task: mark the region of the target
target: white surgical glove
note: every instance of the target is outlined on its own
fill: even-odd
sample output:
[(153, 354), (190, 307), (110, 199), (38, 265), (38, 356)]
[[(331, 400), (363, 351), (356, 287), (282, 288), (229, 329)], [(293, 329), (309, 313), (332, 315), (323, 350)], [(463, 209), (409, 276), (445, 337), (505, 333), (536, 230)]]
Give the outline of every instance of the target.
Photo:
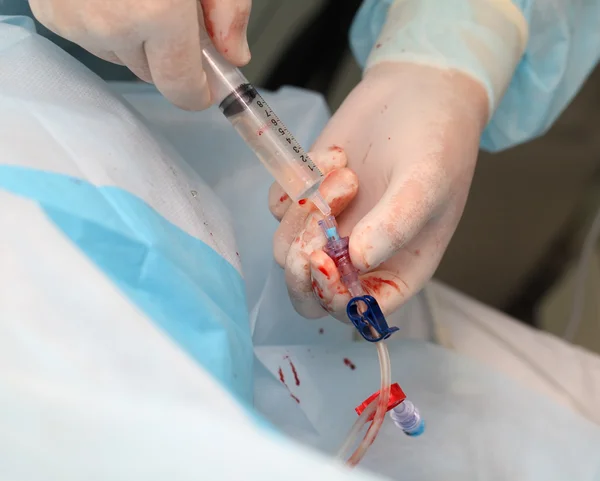
[[(321, 189), (339, 220), (341, 235), (350, 235), (349, 249), (352, 262), (360, 270), (365, 291), (376, 297), (385, 314), (391, 313), (422, 288), (435, 271), (462, 215), (475, 166), (481, 135), (511, 79), (527, 43), (527, 25), (521, 13), (510, 0), (381, 0), (389, 6), (378, 19), (377, 43), (370, 43), (371, 36), (365, 36), (364, 46), (371, 48), (365, 76), (336, 113), (313, 148), (316, 162), (330, 172)], [(317, 225), (320, 215), (309, 205), (291, 205), (275, 186), (270, 197), (271, 211), (282, 220), (275, 237), (275, 259), (285, 268), (287, 285), (294, 306), (304, 317), (321, 317), (327, 311), (342, 320), (346, 319), (345, 307), (351, 296), (341, 283), (334, 263), (322, 250), (325, 240)], [(360, 59), (360, 41), (353, 45)], [(328, 152), (330, 146), (342, 148)]]
[(211, 99), (202, 62), (200, 36), (207, 32), (218, 51), (236, 66), (242, 66), (251, 59), (246, 37), (246, 31), (252, 0), (30, 0), (31, 11), (41, 23), (57, 34), (79, 45), (102, 59), (126, 66), (141, 79), (155, 84), (159, 91), (174, 104), (186, 110), (200, 110), (210, 106)]
[[(320, 190), (338, 217), (341, 236), (350, 235), (349, 249), (352, 261), (359, 270), (365, 290), (376, 297), (385, 313), (391, 313), (421, 288), (434, 272), (462, 214), (477, 158), (479, 138), (488, 118), (488, 99), (483, 86), (464, 74), (408, 63), (386, 63), (371, 68), (332, 118), (313, 148), (313, 159), (327, 174)], [(310, 203), (292, 204), (276, 184), (270, 192), (270, 206), (273, 213), (281, 222), (274, 241), (275, 259), (285, 268), (287, 285), (294, 306), (301, 315), (311, 318), (325, 315), (324, 309), (341, 320), (346, 319), (345, 308), (351, 296), (341, 283), (334, 262), (322, 251), (325, 241), (317, 223), (321, 216)]]

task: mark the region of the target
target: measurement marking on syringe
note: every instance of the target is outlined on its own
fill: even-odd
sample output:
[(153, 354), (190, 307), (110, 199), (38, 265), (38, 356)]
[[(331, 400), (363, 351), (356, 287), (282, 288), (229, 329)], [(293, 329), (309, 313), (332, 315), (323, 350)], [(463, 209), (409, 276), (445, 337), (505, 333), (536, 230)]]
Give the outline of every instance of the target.
[(263, 109), (265, 117), (270, 121), (258, 130), (257, 135), (260, 136), (266, 131), (266, 127), (270, 124), (272, 129), (281, 136), (285, 136), (287, 143), (291, 146), (294, 153), (298, 154), (298, 158), (305, 164), (308, 169), (322, 174), (313, 162), (303, 151), (300, 145), (287, 128), (258, 94), (255, 98), (256, 104), (259, 108)]

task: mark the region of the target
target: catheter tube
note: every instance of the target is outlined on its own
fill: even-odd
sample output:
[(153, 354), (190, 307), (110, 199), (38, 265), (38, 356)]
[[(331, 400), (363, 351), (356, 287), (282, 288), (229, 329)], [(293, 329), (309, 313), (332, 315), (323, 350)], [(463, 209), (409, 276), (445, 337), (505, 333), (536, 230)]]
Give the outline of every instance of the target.
[(390, 397), (391, 375), (391, 366), (388, 349), (384, 341), (379, 341), (376, 345), (379, 358), (381, 379), (380, 393), (377, 399), (377, 403), (373, 401), (362, 414), (369, 411), (364, 417), (361, 415), (349, 434), (340, 451), (341, 457), (349, 446), (353, 444), (356, 437), (374, 409), (370, 407), (377, 405), (374, 418), (363, 439), (346, 463), (350, 466), (356, 466), (362, 459), (371, 445), (375, 440), (384, 421)]
[[(343, 457), (348, 448), (353, 444), (361, 429), (370, 417), (375, 405), (377, 406), (373, 420), (360, 444), (348, 460), (348, 465), (353, 466), (359, 463), (377, 436), (385, 417), (390, 397), (391, 369), (389, 354), (386, 344), (382, 340), (376, 343), (380, 366), (381, 384), (377, 402), (373, 401), (365, 410), (369, 414), (359, 417), (339, 451), (338, 456)], [(341, 281), (348, 289), (353, 298), (362, 297), (366, 295), (359, 278), (358, 272), (353, 265), (349, 256), (348, 247), (349, 238), (339, 238), (337, 222), (331, 215), (318, 222), (328, 240), (324, 249), (325, 253), (331, 257), (339, 271)], [(364, 314), (365, 304), (359, 301), (357, 305), (358, 311)], [(371, 331), (376, 338), (378, 334), (371, 326)]]
[(367, 421), (375, 412), (378, 406), (378, 402), (371, 402), (363, 411), (357, 419), (346, 437), (342, 446), (338, 449), (337, 456), (340, 459), (346, 459), (346, 454), (355, 442), (364, 426), (369, 421)]

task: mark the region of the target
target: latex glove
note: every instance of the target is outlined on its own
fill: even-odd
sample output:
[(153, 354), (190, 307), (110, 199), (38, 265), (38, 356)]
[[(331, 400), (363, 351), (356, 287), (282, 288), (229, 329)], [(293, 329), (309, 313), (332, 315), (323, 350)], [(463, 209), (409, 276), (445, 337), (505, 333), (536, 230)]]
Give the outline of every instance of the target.
[(110, 62), (127, 66), (140, 79), (153, 83), (164, 96), (179, 107), (188, 110), (200, 110), (209, 106), (211, 99), (202, 63), (200, 36), (209, 35), (218, 51), (236, 66), (242, 66), (251, 59), (246, 37), (246, 32), (252, 0), (30, 0), (31, 9), (36, 18), (51, 31), (79, 45), (99, 57)]
[[(349, 249), (352, 262), (360, 271), (364, 289), (378, 300), (386, 315), (395, 310), (420, 289), (435, 271), (463, 212), (478, 153), (479, 138), (488, 118), (488, 99), (484, 88), (480, 83), (461, 73), (407, 63), (382, 63), (371, 68), (335, 114), (313, 147), (313, 159), (327, 174), (320, 190), (338, 218), (341, 236), (350, 235)], [(334, 262), (321, 250), (326, 240), (316, 223), (321, 217), (309, 201), (293, 205), (277, 184), (271, 188), (269, 200), (271, 211), (281, 222), (274, 239), (274, 258), (285, 270), (285, 278), (293, 305), (300, 314), (309, 318), (322, 317), (327, 311), (341, 320), (348, 320), (345, 311), (350, 295), (341, 283)]]

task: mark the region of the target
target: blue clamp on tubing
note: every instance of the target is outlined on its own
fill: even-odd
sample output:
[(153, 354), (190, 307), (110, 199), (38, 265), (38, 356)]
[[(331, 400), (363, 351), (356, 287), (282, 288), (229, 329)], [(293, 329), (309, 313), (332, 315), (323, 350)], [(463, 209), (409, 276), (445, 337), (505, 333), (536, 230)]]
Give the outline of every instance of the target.
[[(375, 298), (368, 295), (357, 297), (350, 300), (346, 310), (348, 317), (364, 339), (370, 342), (377, 342), (389, 338), (392, 333), (400, 330), (396, 327), (389, 327), (385, 318)], [(359, 313), (359, 303), (365, 303), (366, 309), (364, 313)], [(371, 326), (379, 335), (378, 337), (371, 332)]]

